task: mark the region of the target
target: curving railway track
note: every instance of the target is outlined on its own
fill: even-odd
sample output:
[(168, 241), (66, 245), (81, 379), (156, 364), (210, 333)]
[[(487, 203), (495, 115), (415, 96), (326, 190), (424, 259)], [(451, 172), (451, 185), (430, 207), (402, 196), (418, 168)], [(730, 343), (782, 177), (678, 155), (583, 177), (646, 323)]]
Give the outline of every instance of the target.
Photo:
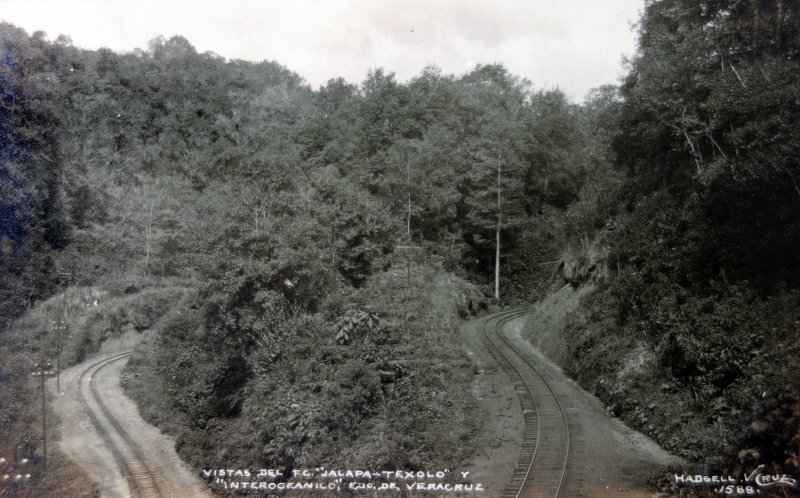
[(96, 386), (95, 377), (102, 369), (116, 362), (127, 358), (133, 352), (129, 351), (106, 357), (91, 364), (81, 373), (79, 384), (80, 397), (88, 412), (90, 420), (105, 444), (108, 447), (128, 484), (131, 496), (138, 498), (163, 497), (169, 496), (163, 489), (158, 476), (152, 471), (147, 462), (140, 447), (123, 428), (119, 422), (110, 412)]
[(488, 351), (509, 377), (519, 398), (523, 414), (524, 427), (520, 453), (510, 481), (500, 494), (504, 498), (539, 497), (555, 497), (580, 494), (580, 489), (573, 489), (581, 483), (576, 481), (571, 484), (566, 481), (572, 448), (579, 438), (571, 438), (571, 432), (583, 432), (571, 424), (564, 406), (543, 372), (527, 355), (519, 351), (502, 333), (503, 326), (509, 321), (529, 313), (530, 308), (499, 313), (484, 318), (482, 323), (483, 341)]

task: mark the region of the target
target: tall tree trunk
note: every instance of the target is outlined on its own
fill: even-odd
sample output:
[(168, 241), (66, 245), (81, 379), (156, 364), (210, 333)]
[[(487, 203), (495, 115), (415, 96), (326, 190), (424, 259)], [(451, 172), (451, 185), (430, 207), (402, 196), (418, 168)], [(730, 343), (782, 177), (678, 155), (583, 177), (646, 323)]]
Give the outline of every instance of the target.
[(146, 235), (146, 250), (145, 265), (145, 269), (147, 269), (149, 265), (150, 254), (151, 250), (152, 232), (152, 224), (153, 204), (152, 200), (149, 208), (148, 219), (148, 223)]
[(729, 64), (734, 74), (741, 85), (745, 90), (749, 89), (747, 85), (734, 65), (733, 62), (729, 61)]
[(495, 273), (495, 299), (500, 300), (500, 253), (501, 249), (500, 242), (500, 236), (502, 219), (501, 206), (501, 170), (500, 153), (498, 150), (497, 188), (497, 216), (496, 239), (496, 250)]
[(758, 36), (758, 32), (760, 28), (760, 21), (759, 0), (752, 0), (753, 10), (753, 22), (751, 32), (751, 47), (755, 48)]
[(410, 162), (407, 158), (407, 181), (408, 201), (407, 224), (407, 234), (410, 241), (411, 239), (410, 227), (411, 215), (411, 192), (410, 169)]

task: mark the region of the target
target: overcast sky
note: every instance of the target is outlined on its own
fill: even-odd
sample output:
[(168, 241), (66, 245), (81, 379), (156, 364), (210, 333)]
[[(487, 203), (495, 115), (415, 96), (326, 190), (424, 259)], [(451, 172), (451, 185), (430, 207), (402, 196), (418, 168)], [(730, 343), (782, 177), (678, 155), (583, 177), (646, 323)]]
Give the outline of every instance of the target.
[(588, 90), (606, 83), (616, 83), (623, 73), (622, 56), (634, 54), (636, 35), (631, 25), (638, 19), (644, 0), (295, 0), (245, 0), (225, 2), (212, 0), (0, 0), (0, 19), (24, 28), (28, 33), (44, 30), (52, 41), (60, 34), (68, 35), (76, 46), (93, 49), (104, 47), (121, 52), (145, 47), (152, 37), (182, 35), (200, 52), (211, 51), (229, 59), (274, 60), (298, 73), (315, 88), (340, 75), (352, 83), (361, 83), (370, 68), (382, 67), (403, 82), (420, 73), (425, 66), (434, 63), (446, 73), (461, 75), (477, 64), (502, 62), (511, 73), (529, 79), (536, 88), (558, 87), (576, 101), (581, 101)]

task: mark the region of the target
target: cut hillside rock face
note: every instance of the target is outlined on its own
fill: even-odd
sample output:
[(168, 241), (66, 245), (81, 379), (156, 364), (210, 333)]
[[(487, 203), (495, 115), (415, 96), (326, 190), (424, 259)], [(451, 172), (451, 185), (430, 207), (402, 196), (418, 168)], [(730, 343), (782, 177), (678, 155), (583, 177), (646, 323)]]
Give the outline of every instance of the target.
[(530, 343), (549, 358), (560, 364), (568, 360), (569, 351), (562, 332), (570, 321), (570, 314), (578, 308), (582, 299), (593, 291), (595, 287), (591, 284), (575, 287), (566, 284), (558, 290), (534, 305), (534, 309), (525, 323), (522, 334)]

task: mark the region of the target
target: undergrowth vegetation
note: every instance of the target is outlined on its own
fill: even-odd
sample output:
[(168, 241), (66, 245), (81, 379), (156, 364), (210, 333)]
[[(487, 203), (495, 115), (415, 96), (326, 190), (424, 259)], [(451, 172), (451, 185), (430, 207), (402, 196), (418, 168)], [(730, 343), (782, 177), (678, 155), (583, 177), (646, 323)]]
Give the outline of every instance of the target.
[[(344, 290), (324, 300), (317, 314), (301, 313), (297, 302), (276, 291), (261, 292), (258, 309), (234, 322), (220, 321), (209, 303), (192, 296), (155, 325), (158, 330), (129, 361), (126, 389), (138, 402), (145, 417), (176, 436), (180, 454), (197, 467), (237, 466), (293, 469), (335, 465), (358, 468), (422, 470), (437, 465), (454, 466), (468, 458), (472, 451), (469, 444), (480, 421), (471, 391), (463, 389), (473, 375), (468, 360), (459, 356), (458, 320), (485, 305), (484, 298), (473, 285), (422, 262), (410, 269), (398, 264), (374, 275), (358, 290)], [(347, 341), (337, 340), (337, 321), (354, 309), (367, 311), (380, 320), (374, 329), (353, 329)]]
[(147, 288), (140, 290), (132, 288), (121, 292), (109, 291), (94, 287), (72, 287), (43, 302), (17, 322), (14, 330), (8, 336), (9, 342), (14, 345), (18, 354), (32, 361), (37, 360), (43, 354), (51, 360), (57, 357), (60, 345), (62, 369), (83, 361), (98, 351), (104, 341), (127, 334), (137, 334), (149, 329), (179, 301), (190, 288), (181, 286), (173, 287)]
[[(677, 206), (669, 196), (660, 194), (617, 216), (613, 229), (576, 241), (561, 254), (558, 272), (526, 325), (525, 335), (586, 388), (605, 403), (609, 412), (646, 434), (669, 451), (686, 459), (688, 465), (678, 472), (743, 474), (764, 463), (773, 473), (795, 475), (800, 471), (798, 431), (799, 386), (795, 368), (800, 350), (800, 293), (786, 282), (755, 283), (731, 275), (724, 263), (712, 263), (700, 246), (708, 242), (693, 228), (702, 220), (690, 220), (697, 212)], [(664, 492), (686, 492), (667, 477), (654, 481)]]

